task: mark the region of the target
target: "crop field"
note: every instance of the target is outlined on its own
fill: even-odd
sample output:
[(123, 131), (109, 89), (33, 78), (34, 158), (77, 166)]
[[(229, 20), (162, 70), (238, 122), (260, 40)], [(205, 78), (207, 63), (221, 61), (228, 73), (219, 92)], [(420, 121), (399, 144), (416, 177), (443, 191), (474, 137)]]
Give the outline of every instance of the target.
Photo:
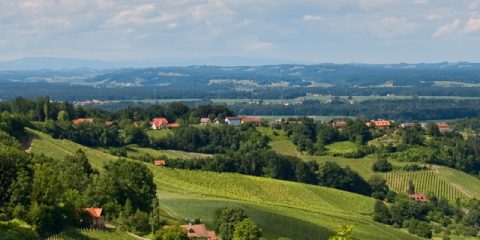
[(425, 194), (429, 192), (433, 192), (438, 196), (442, 196), (446, 198), (451, 201), (454, 201), (458, 198), (463, 198), (468, 197), (457, 189), (441, 178), (437, 174), (432, 171), (422, 171), (420, 172), (390, 173), (379, 174), (384, 178), (385, 178), (389, 187), (395, 191), (401, 193), (406, 193), (408, 185), (408, 181), (412, 180), (415, 186), (416, 192)]

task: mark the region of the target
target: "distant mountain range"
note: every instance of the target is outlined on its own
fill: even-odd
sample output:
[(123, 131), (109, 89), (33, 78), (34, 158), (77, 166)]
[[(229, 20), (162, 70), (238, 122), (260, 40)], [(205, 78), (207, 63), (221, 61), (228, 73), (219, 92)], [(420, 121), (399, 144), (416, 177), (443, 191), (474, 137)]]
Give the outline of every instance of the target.
[(141, 68), (163, 66), (183, 66), (200, 65), (223, 66), (255, 66), (262, 65), (285, 64), (309, 64), (308, 62), (277, 59), (234, 57), (191, 58), (176, 58), (154, 59), (126, 60), (113, 60), (109, 61), (63, 58), (41, 57), (32, 57), (30, 58), (22, 58), (10, 61), (0, 62), (0, 71), (23, 71), (49, 69), (52, 70), (66, 70), (87, 68), (92, 69), (98, 69), (131, 68)]

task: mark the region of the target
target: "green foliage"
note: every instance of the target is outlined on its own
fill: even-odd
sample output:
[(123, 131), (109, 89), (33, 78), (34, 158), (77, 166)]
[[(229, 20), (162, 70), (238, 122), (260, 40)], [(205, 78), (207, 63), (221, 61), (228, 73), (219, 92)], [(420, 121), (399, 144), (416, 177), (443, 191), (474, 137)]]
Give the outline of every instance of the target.
[(391, 224), (391, 219), (392, 217), (388, 208), (383, 201), (379, 200), (378, 199), (375, 203), (373, 214), (373, 220), (377, 222), (380, 222), (386, 224)]
[(105, 167), (106, 171), (97, 178), (89, 192), (91, 198), (96, 205), (101, 206), (112, 206), (106, 210), (111, 212), (111, 214), (119, 213), (119, 209), (115, 206), (121, 205), (123, 206), (129, 200), (134, 211), (138, 209), (141, 211), (147, 212), (151, 211), (153, 200), (155, 199), (156, 187), (153, 181), (153, 176), (151, 171), (146, 166), (141, 163), (127, 160), (119, 160), (117, 161), (109, 162)]
[(320, 167), (318, 173), (318, 181), (320, 185), (335, 188), (358, 193), (366, 195), (370, 195), (371, 191), (370, 187), (366, 181), (357, 173), (352, 170), (348, 167), (344, 168), (340, 167), (337, 163), (333, 162), (324, 162)]
[(186, 240), (190, 239), (187, 236), (187, 231), (179, 226), (164, 226), (166, 227), (162, 228), (158, 234), (156, 234), (154, 240)]
[(387, 172), (392, 171), (393, 167), (392, 167), (391, 163), (389, 163), (387, 159), (382, 157), (380, 157), (372, 166), (372, 170), (376, 172)]
[[(234, 239), (234, 233), (236, 230), (236, 224), (240, 223), (245, 219), (247, 219), (243, 209), (237, 208), (222, 208), (217, 210), (215, 213), (215, 228), (218, 235), (224, 240), (230, 240)], [(239, 234), (244, 234), (240, 231)], [(245, 223), (247, 225), (250, 223)], [(244, 227), (250, 227), (246, 226)], [(240, 235), (238, 236), (244, 236)]]
[(262, 231), (253, 221), (248, 218), (246, 218), (243, 220), (235, 224), (234, 229), (233, 240), (259, 240), (262, 236)]
[(330, 237), (329, 240), (354, 240), (357, 239), (351, 236), (353, 232), (353, 226), (350, 226), (342, 225), (342, 230), (338, 232), (333, 236)]
[(410, 220), (407, 224), (408, 224), (408, 232), (419, 236), (424, 238), (428, 238), (428, 239), (432, 238), (432, 230), (430, 225), (426, 222), (414, 220)]
[(28, 171), (27, 166), (29, 163), (29, 159), (27, 154), (19, 149), (18, 148), (5, 146), (0, 144), (0, 200), (0, 213), (2, 207), (6, 206), (9, 201), (10, 196), (11, 192), (9, 190), (11, 186), (17, 179), (18, 172), (23, 171)]
[(396, 202), (391, 206), (390, 210), (392, 218), (392, 222), (397, 224), (401, 226), (403, 222), (410, 219), (425, 220), (428, 213), (431, 210), (429, 205), (424, 203), (413, 201), (409, 199), (405, 198), (401, 198), (396, 200)]
[(25, 240), (35, 240), (40, 239), (39, 237), (32, 228), (32, 227), (28, 225), (24, 222), (17, 219), (13, 219), (13, 220), (6, 222), (4, 222), (0, 221), (0, 233), (1, 239), (6, 240), (16, 240), (20, 239)]
[(373, 175), (368, 181), (368, 185), (369, 183), (372, 193), (372, 195), (371, 196), (377, 199), (381, 200), (385, 199), (386, 196), (389, 191), (389, 188), (387, 184), (385, 179), (380, 176), (376, 175)]

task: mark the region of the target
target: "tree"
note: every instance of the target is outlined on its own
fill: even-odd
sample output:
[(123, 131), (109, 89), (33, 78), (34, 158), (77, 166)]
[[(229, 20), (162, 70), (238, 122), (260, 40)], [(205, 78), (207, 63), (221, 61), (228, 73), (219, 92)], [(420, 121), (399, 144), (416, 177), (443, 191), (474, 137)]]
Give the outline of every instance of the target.
[(353, 232), (353, 227), (351, 226), (342, 225), (342, 230), (337, 233), (333, 236), (329, 237), (329, 239), (327, 240), (354, 240), (357, 239), (351, 236)]
[(432, 238), (432, 230), (430, 224), (427, 223), (427, 222), (415, 220), (412, 220), (408, 221), (408, 229), (409, 233), (417, 235), (424, 238)]
[(44, 111), (45, 121), (50, 119), (51, 111), (50, 100), (48, 96), (46, 98), (45, 96), (43, 110)]
[(245, 218), (244, 220), (235, 224), (235, 227), (233, 239), (236, 240), (259, 240), (262, 236), (262, 232), (260, 228), (251, 220), (249, 218)]
[(375, 203), (374, 207), (373, 218), (374, 221), (379, 222), (386, 224), (391, 224), (391, 216), (390, 212), (388, 208), (383, 201), (379, 200), (378, 199)]
[(69, 117), (68, 112), (64, 111), (60, 111), (59, 113), (58, 111), (57, 120), (61, 122), (65, 122), (69, 121)]
[(362, 194), (366, 195), (370, 195), (371, 191), (370, 187), (366, 181), (356, 172), (352, 170), (348, 167), (344, 168), (340, 167), (337, 163), (333, 162), (324, 162), (320, 167), (318, 173), (318, 179), (319, 185), (325, 186)]
[(166, 227), (162, 228), (160, 232), (156, 235), (154, 239), (157, 240), (188, 240), (187, 231), (179, 226), (164, 226)]
[(29, 162), (28, 155), (20, 150), (13, 147), (9, 147), (0, 145), (0, 202), (0, 208), (4, 207), (9, 201), (10, 194), (9, 190), (12, 184), (17, 178), (18, 172), (24, 168), (26, 171), (26, 167)]
[(392, 170), (392, 165), (390, 164), (386, 158), (380, 157), (372, 166), (372, 170), (376, 172), (388, 172)]
[(415, 186), (412, 179), (409, 179), (407, 189), (407, 193), (410, 194), (414, 194), (416, 193)]
[(222, 208), (216, 210), (215, 217), (215, 228), (220, 237), (224, 240), (232, 240), (234, 235), (235, 225), (239, 222), (243, 221), (247, 217), (243, 210), (239, 208), (230, 208), (226, 207)]
[(385, 179), (380, 176), (376, 175), (374, 175), (368, 180), (368, 184), (369, 184), (372, 191), (372, 195), (371, 196), (377, 199), (381, 200), (385, 199), (387, 192), (388, 194), (389, 188)]

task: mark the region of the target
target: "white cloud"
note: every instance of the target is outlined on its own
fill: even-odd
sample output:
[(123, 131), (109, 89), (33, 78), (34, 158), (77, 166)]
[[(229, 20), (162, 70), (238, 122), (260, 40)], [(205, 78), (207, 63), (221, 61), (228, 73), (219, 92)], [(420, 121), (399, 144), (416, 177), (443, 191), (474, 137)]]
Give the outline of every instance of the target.
[(223, 0), (208, 0), (208, 2), (194, 6), (191, 13), (192, 18), (196, 21), (203, 22), (207, 24), (211, 24), (215, 22), (220, 21), (218, 22), (224, 21), (236, 14), (236, 12), (231, 9)]
[(323, 17), (316, 15), (305, 15), (303, 18), (304, 21), (318, 21), (323, 20)]
[(178, 23), (169, 23), (167, 26), (167, 28), (172, 29), (174, 29), (178, 28), (179, 24), (178, 26)]
[(386, 17), (374, 22), (371, 26), (371, 30), (376, 37), (385, 38), (391, 38), (403, 36), (413, 32), (417, 29), (418, 25), (417, 23), (411, 21), (406, 18)]
[(157, 10), (155, 5), (151, 4), (142, 5), (136, 6), (132, 9), (122, 11), (111, 18), (105, 22), (104, 27), (111, 28), (131, 26), (140, 25), (156, 24), (166, 22), (174, 17), (171, 15), (166, 15), (160, 14)]
[(455, 19), (452, 23), (441, 26), (433, 33), (432, 37), (437, 38), (445, 36), (451, 34), (456, 31), (457, 31), (460, 25), (460, 19)]
[(463, 30), (468, 33), (476, 32), (476, 31), (480, 30), (480, 18), (477, 18), (471, 17), (467, 22)]
[(430, 21), (432, 21), (444, 18), (444, 16), (437, 14), (431, 14), (427, 15), (426, 19)]
[(429, 0), (414, 0), (415, 1), (412, 3), (416, 4), (420, 4), (418, 5), (423, 4), (428, 4), (429, 2)]
[(477, 9), (480, 5), (480, 0), (475, 0), (471, 1), (471, 2), (469, 6), (469, 10), (473, 11)]
[(271, 42), (259, 41), (253, 41), (255, 42), (251, 42), (246, 45), (245, 49), (249, 51), (256, 51), (267, 50), (271, 49), (275, 47), (275, 44)]

